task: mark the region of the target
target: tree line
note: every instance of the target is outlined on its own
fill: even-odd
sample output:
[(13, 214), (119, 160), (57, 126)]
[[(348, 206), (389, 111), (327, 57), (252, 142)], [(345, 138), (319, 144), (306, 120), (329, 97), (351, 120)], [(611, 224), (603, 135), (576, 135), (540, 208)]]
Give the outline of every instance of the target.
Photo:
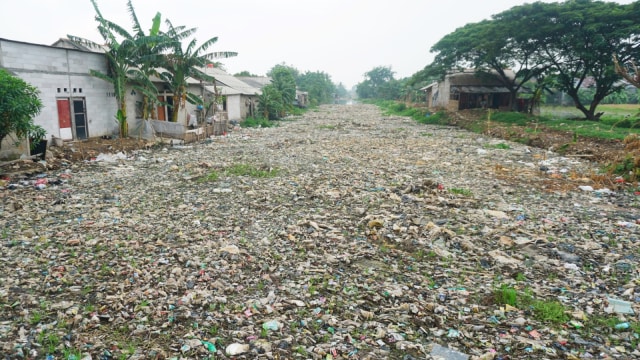
[[(342, 83), (334, 84), (331, 79), (330, 75), (322, 71), (307, 71), (302, 73), (294, 67), (284, 64), (277, 64), (267, 74), (271, 79), (271, 83), (262, 88), (262, 93), (258, 98), (258, 111), (263, 118), (271, 120), (276, 120), (281, 118), (290, 113), (296, 101), (296, 90), (302, 91), (307, 93), (310, 106), (332, 103), (338, 98), (342, 98), (347, 96), (347, 91)], [(255, 76), (246, 71), (234, 75), (236, 76)]]
[[(537, 97), (544, 93), (562, 92), (567, 94), (575, 107), (581, 111), (587, 120), (599, 120), (602, 113), (597, 112), (597, 107), (605, 99), (620, 94), (628, 83), (624, 82), (621, 71), (629, 72), (632, 79), (637, 69), (634, 64), (640, 57), (640, 1), (624, 5), (619, 3), (587, 0), (568, 0), (563, 2), (551, 3), (535, 2), (517, 6), (495, 15), (491, 19), (465, 25), (446, 35), (430, 48), (435, 55), (434, 60), (409, 78), (398, 81), (389, 76), (390, 67), (379, 67), (365, 74), (365, 80), (358, 85), (357, 92), (360, 97), (369, 98), (402, 99), (415, 96), (419, 88), (452, 72), (470, 68), (481, 74), (496, 74), (510, 93), (512, 107), (519, 91), (526, 86)], [(507, 68), (515, 72), (515, 77), (508, 75)], [(621, 70), (616, 71), (615, 58), (618, 63)]]

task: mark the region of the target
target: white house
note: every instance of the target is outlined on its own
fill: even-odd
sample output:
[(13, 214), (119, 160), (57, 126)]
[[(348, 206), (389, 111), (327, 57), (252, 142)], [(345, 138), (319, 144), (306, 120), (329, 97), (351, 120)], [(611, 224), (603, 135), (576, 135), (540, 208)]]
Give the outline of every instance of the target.
[[(47, 137), (55, 136), (67, 140), (77, 140), (112, 134), (118, 129), (114, 118), (117, 108), (113, 86), (109, 83), (90, 75), (89, 71), (93, 69), (107, 73), (107, 63), (104, 54), (87, 51), (29, 43), (0, 38), (0, 66), (39, 89), (43, 107), (41, 113), (33, 119), (35, 124), (40, 125), (47, 131)], [(3, 152), (7, 151), (3, 143)]]
[(217, 90), (220, 95), (224, 96), (225, 100), (223, 104), (223, 109), (228, 113), (228, 120), (233, 121), (242, 121), (251, 116), (256, 116), (257, 110), (258, 97), (261, 93), (261, 90), (233, 76), (218, 68), (206, 68), (205, 72), (215, 78), (216, 86), (210, 85), (205, 86), (205, 89), (212, 94)]

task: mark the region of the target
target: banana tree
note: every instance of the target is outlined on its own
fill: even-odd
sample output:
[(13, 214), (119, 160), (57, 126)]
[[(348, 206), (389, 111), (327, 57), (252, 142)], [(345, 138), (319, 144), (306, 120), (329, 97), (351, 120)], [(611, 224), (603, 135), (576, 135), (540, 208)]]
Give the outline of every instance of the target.
[[(150, 82), (151, 77), (155, 76), (160, 77), (157, 68), (162, 65), (163, 53), (164, 51), (174, 46), (171, 42), (172, 40), (160, 32), (161, 20), (161, 15), (158, 11), (152, 20), (152, 24), (148, 34), (146, 34), (138, 19), (132, 4), (131, 0), (128, 0), (127, 4), (128, 10), (132, 20), (133, 35), (133, 39), (138, 47), (138, 53), (135, 62), (140, 71), (135, 78), (131, 79), (133, 88), (142, 94), (143, 99), (142, 104), (142, 118), (146, 120), (154, 113), (157, 106), (160, 102), (157, 99), (158, 92), (156, 87)], [(125, 36), (128, 34), (121, 34)]]
[(173, 94), (173, 110), (171, 121), (177, 122), (178, 116), (178, 109), (183, 108), (188, 100), (191, 103), (200, 103), (198, 96), (188, 92), (187, 78), (193, 78), (199, 80), (211, 82), (214, 78), (201, 70), (209, 63), (215, 59), (226, 58), (237, 56), (237, 52), (206, 52), (208, 48), (217, 42), (218, 38), (214, 37), (210, 39), (198, 46), (195, 38), (188, 42), (186, 48), (183, 48), (182, 41), (191, 36), (197, 29), (193, 28), (188, 29), (183, 26), (174, 27), (170, 20), (165, 20), (168, 30), (165, 34), (171, 41), (172, 46), (169, 51), (164, 55), (163, 70), (159, 75), (169, 86)]
[(98, 31), (107, 45), (103, 46), (91, 41), (77, 36), (67, 35), (71, 41), (91, 49), (102, 50), (107, 47), (106, 55), (108, 67), (106, 73), (93, 69), (89, 71), (91, 75), (111, 83), (114, 87), (114, 92), (117, 103), (117, 111), (115, 118), (118, 124), (120, 137), (128, 137), (128, 131), (126, 93), (126, 85), (130, 80), (137, 90), (148, 96), (154, 97), (155, 87), (148, 78), (154, 68), (152, 61), (159, 59), (159, 52), (164, 48), (158, 44), (166, 44), (168, 38), (159, 34), (160, 14), (156, 15), (150, 35), (145, 35), (141, 28), (130, 0), (128, 2), (129, 11), (133, 20), (135, 34), (131, 34), (122, 27), (108, 20), (103, 17), (95, 0), (90, 0), (96, 12), (95, 18), (98, 23)]

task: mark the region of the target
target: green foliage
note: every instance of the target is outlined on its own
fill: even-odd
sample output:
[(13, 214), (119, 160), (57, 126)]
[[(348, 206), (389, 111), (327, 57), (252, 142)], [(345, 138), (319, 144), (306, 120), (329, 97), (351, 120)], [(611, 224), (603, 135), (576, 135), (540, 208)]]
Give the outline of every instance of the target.
[(268, 178), (277, 176), (279, 171), (276, 169), (260, 169), (252, 165), (248, 164), (236, 164), (226, 169), (226, 173), (231, 175), (240, 176), (247, 176), (257, 178)]
[(365, 100), (365, 102), (375, 104), (385, 110), (385, 115), (394, 115), (411, 117), (413, 119), (422, 124), (427, 124), (448, 125), (448, 118), (445, 112), (441, 111), (434, 114), (424, 109), (415, 108), (407, 106), (406, 104), (390, 100)]
[(537, 119), (536, 118), (524, 113), (516, 112), (492, 112), (489, 120), (503, 123), (524, 126), (532, 121)]
[(566, 314), (566, 309), (563, 304), (557, 301), (551, 301), (537, 300), (532, 303), (531, 307), (533, 310), (536, 318), (541, 321), (556, 324), (561, 324), (569, 320), (570, 318), (568, 314)]
[(428, 113), (416, 120), (421, 124), (444, 125), (449, 125), (449, 120), (450, 122), (448, 115), (443, 111), (438, 111), (440, 112), (432, 113)]
[(271, 84), (277, 91), (280, 95), (280, 99), (279, 113), (277, 114), (278, 118), (284, 117), (287, 111), (291, 109), (296, 99), (296, 75), (299, 73), (294, 69), (285, 65), (275, 65), (268, 74), (272, 79)]
[(262, 87), (261, 93), (258, 97), (258, 111), (262, 116), (262, 118), (270, 120), (276, 120), (280, 118), (280, 114), (284, 111), (284, 106), (281, 93), (274, 85), (270, 84)]
[(297, 83), (300, 90), (308, 92), (309, 100), (314, 107), (315, 105), (332, 103), (334, 99), (334, 94), (336, 94), (336, 87), (331, 80), (331, 78), (328, 74), (319, 71), (313, 72), (308, 71), (298, 77)]
[(254, 128), (261, 127), (265, 128), (277, 126), (277, 124), (276, 123), (265, 118), (259, 118), (249, 117), (244, 121), (240, 123), (240, 126), (246, 128)]
[(470, 190), (462, 188), (451, 188), (447, 190), (453, 194), (465, 196), (470, 197), (468, 196), (472, 196), (472, 192)]
[[(536, 319), (545, 322), (555, 324), (561, 324), (569, 320), (570, 316), (566, 314), (567, 310), (562, 303), (555, 301), (542, 300), (534, 298), (529, 288), (519, 292), (516, 288), (503, 284), (493, 292), (493, 298), (496, 304), (513, 306), (521, 309), (528, 308), (532, 310)], [(521, 280), (526, 280), (525, 276), (521, 274)]]
[[(633, 44), (638, 40), (633, 34), (637, 34), (640, 29), (636, 20), (639, 15), (640, 7), (631, 4), (623, 5), (611, 2), (585, 0), (553, 3), (538, 2), (515, 7), (497, 16), (500, 20), (520, 26), (519, 34), (528, 44), (536, 49), (535, 55), (545, 62), (548, 67), (546, 73), (554, 78), (556, 88), (566, 92), (587, 120), (598, 120), (600, 116), (595, 109), (607, 95), (617, 92), (621, 87), (619, 82), (620, 76), (615, 72), (612, 54), (616, 54), (622, 63), (634, 56)], [(580, 91), (589, 85), (590, 95), (581, 98)]]
[(627, 136), (624, 140), (626, 156), (622, 159), (614, 162), (606, 167), (607, 173), (622, 176), (627, 182), (637, 182), (640, 177), (640, 137), (637, 133)]
[(496, 144), (488, 144), (484, 145), (484, 148), (491, 149), (501, 149), (506, 150), (511, 148), (510, 145), (509, 145), (505, 143), (498, 143)]
[(391, 100), (400, 98), (401, 89), (400, 82), (394, 78), (394, 72), (388, 67), (379, 66), (364, 74), (365, 80), (357, 85), (357, 89), (356, 92), (361, 99), (376, 99)]
[(196, 31), (196, 28), (187, 29), (183, 26), (178, 26), (174, 27), (170, 20), (165, 20), (169, 30), (163, 34), (169, 38), (172, 45), (169, 53), (163, 56), (160, 65), (165, 69), (159, 76), (168, 83), (173, 93), (173, 101), (172, 105), (174, 108), (171, 121), (177, 122), (178, 113), (177, 109), (182, 108), (186, 105), (186, 101), (193, 103), (197, 103), (198, 99), (197, 95), (188, 93), (188, 88), (187, 79), (192, 78), (205, 81), (214, 81), (213, 77), (209, 76), (201, 70), (206, 67), (208, 63), (217, 59), (237, 56), (237, 52), (207, 52), (207, 50), (217, 42), (218, 38), (214, 37), (207, 40), (198, 46), (195, 38), (190, 40), (185, 47), (181, 41), (188, 38)]
[[(98, 30), (109, 50), (105, 53), (108, 69), (107, 73), (103, 73), (94, 69), (90, 70), (90, 74), (112, 84), (114, 88), (115, 97), (118, 107), (118, 114), (115, 115), (119, 125), (122, 121), (126, 122), (127, 116), (126, 96), (125, 89), (128, 77), (142, 78), (144, 76), (136, 74), (140, 71), (135, 66), (136, 55), (138, 50), (133, 36), (121, 27), (111, 22), (103, 17), (95, 0), (91, 0), (93, 6), (96, 13), (95, 19), (98, 23)], [(86, 39), (68, 35), (68, 38), (72, 41), (83, 46), (94, 49), (102, 49), (101, 45)], [(128, 133), (123, 131), (125, 126), (119, 126), (121, 137), (127, 137)]]
[(219, 174), (216, 170), (212, 171), (205, 176), (201, 177), (197, 179), (197, 182), (201, 183), (208, 182), (214, 182), (218, 180), (219, 178)]
[[(161, 16), (158, 12), (153, 19), (150, 31), (146, 34), (140, 23), (130, 0), (126, 3), (132, 20), (133, 33), (104, 18), (99, 9), (96, 0), (91, 0), (96, 13), (96, 19), (98, 23), (98, 30), (109, 50), (105, 54), (108, 61), (108, 72), (104, 73), (94, 70), (90, 70), (90, 74), (113, 84), (115, 96), (118, 106), (118, 112), (115, 116), (118, 122), (121, 137), (128, 137), (127, 117), (126, 85), (130, 84), (143, 95), (142, 115), (146, 120), (158, 104), (156, 87), (150, 80), (151, 76), (158, 76), (166, 81), (174, 95), (172, 104), (176, 109), (184, 106), (187, 100), (195, 104), (198, 100), (197, 96), (188, 93), (186, 79), (190, 77), (205, 80), (213, 80), (199, 69), (215, 59), (237, 56), (235, 52), (204, 52), (218, 40), (214, 37), (197, 46), (194, 38), (183, 48), (182, 41), (188, 38), (195, 32), (196, 28), (189, 29), (183, 26), (174, 27), (170, 21), (166, 20), (169, 30), (165, 32), (160, 31)], [(75, 43), (94, 49), (103, 49), (102, 45), (74, 36), (67, 36)], [(177, 121), (178, 111), (173, 111), (171, 121)], [(161, 74), (157, 74), (156, 68), (165, 69)]]
[(45, 133), (43, 128), (33, 123), (33, 117), (39, 114), (42, 108), (42, 103), (40, 99), (38, 90), (21, 79), (13, 76), (4, 69), (0, 69), (0, 147), (2, 141), (11, 134), (15, 134), (17, 141), (30, 137), (42, 139)]
[(497, 304), (515, 306), (517, 305), (517, 299), (518, 295), (517, 290), (505, 284), (502, 284), (499, 288), (494, 291), (494, 300)]
[(336, 87), (336, 96), (339, 98), (343, 99), (348, 97), (349, 96), (349, 92), (348, 91), (342, 83), (339, 83)]
[[(611, 102), (623, 102), (625, 95), (618, 91), (623, 87), (619, 82), (620, 76), (615, 72), (612, 54), (617, 55), (622, 64), (637, 56), (637, 45), (640, 25), (636, 20), (640, 15), (640, 7), (635, 4), (624, 5), (611, 2), (583, 0), (548, 3), (536, 2), (517, 6), (495, 15), (489, 20), (468, 24), (443, 37), (430, 50), (436, 54), (433, 62), (412, 77), (412, 83), (435, 78), (443, 78), (448, 71), (472, 68), (481, 73), (493, 72), (511, 93), (511, 108), (515, 106), (515, 97), (519, 89), (526, 85), (535, 86), (534, 99), (540, 100), (543, 88), (552, 88), (565, 92), (586, 120), (597, 120), (601, 114), (596, 112), (597, 106), (608, 97)], [(512, 76), (503, 69), (512, 69), (516, 76)]]
[(250, 72), (245, 70), (243, 71), (242, 71), (233, 75), (233, 76), (238, 77), (257, 77), (258, 75), (250, 73)]

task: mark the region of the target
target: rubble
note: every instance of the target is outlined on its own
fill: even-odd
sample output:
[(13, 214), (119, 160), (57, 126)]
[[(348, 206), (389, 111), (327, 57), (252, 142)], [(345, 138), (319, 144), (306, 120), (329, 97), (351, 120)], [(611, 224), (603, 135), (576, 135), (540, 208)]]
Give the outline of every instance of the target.
[(403, 359), (640, 358), (638, 308), (638, 196), (631, 187), (605, 190), (587, 176), (599, 172), (599, 165), (514, 143), (506, 147), (482, 147), (487, 140), (457, 128), (420, 125), (408, 118), (387, 116), (371, 105), (325, 106), (273, 128), (245, 129), (191, 146), (142, 149), (125, 154), (101, 154), (93, 161), (71, 163), (46, 173), (3, 179), (0, 183), (0, 351), (6, 358), (99, 359), (257, 358), (274, 359)]

